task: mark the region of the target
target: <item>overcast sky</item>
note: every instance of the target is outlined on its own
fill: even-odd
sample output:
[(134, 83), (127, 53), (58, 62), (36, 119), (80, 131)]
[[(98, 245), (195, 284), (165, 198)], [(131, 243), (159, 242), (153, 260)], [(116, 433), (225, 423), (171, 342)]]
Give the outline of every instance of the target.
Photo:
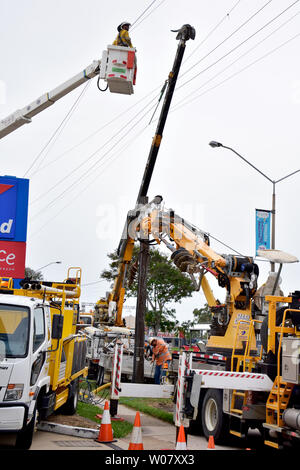
[[(118, 246), (127, 210), (134, 207), (159, 114), (149, 123), (160, 90), (172, 67), (178, 43), (172, 29), (177, 29), (187, 22), (196, 28), (196, 41), (188, 41), (182, 66), (148, 195), (162, 194), (166, 206), (242, 254), (255, 256), (255, 208), (271, 209), (272, 184), (231, 152), (222, 148), (212, 149), (207, 143), (217, 140), (237, 151), (272, 179), (276, 180), (300, 168), (299, 153), (300, 71), (299, 56), (300, 34), (300, 2), (289, 0), (142, 0), (106, 2), (99, 0), (0, 0), (0, 119), (25, 106), (79, 72), (102, 55), (102, 51), (115, 39), (119, 22), (126, 21), (134, 23), (130, 34), (137, 51), (138, 71), (134, 95), (129, 96), (99, 92), (95, 77), (85, 89), (85, 84), (0, 141), (1, 174), (30, 177), (29, 221), (26, 265), (37, 269), (53, 261), (63, 262), (43, 269), (44, 278), (51, 280), (64, 280), (68, 266), (80, 266), (83, 271), (82, 301), (95, 302), (109, 289), (108, 283), (98, 282), (100, 273), (109, 264), (106, 255)], [(299, 235), (299, 173), (276, 185), (276, 247), (300, 258)], [(282, 273), (284, 294), (299, 288), (299, 263), (284, 266)], [(204, 305), (203, 294), (195, 293), (192, 298), (176, 306), (179, 321), (191, 319), (193, 308)], [(80, 101), (56, 139), (47, 144), (80, 95)], [(266, 279), (270, 264), (259, 260), (261, 285)], [(218, 253), (234, 253), (230, 249), (212, 240), (212, 246)], [(226, 291), (216, 288), (213, 280), (211, 286), (222, 301)]]

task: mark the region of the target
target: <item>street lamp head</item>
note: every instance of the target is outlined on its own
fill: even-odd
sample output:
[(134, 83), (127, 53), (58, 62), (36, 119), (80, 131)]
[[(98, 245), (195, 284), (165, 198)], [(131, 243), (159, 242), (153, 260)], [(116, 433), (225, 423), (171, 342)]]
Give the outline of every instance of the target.
[(224, 146), (219, 142), (215, 141), (212, 141), (208, 144), (213, 148), (220, 147)]

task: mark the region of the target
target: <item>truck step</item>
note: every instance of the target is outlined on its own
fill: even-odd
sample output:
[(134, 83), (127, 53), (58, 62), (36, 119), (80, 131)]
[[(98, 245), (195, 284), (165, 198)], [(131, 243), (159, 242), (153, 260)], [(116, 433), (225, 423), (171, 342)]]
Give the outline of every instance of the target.
[(246, 436), (240, 432), (232, 430), (228, 431), (233, 435), (240, 438), (244, 438)]
[(230, 412), (233, 413), (239, 414), (243, 414), (243, 411), (239, 409), (231, 409)]
[(275, 442), (267, 440), (264, 441), (265, 445), (267, 445), (274, 448), (279, 449), (279, 444)]

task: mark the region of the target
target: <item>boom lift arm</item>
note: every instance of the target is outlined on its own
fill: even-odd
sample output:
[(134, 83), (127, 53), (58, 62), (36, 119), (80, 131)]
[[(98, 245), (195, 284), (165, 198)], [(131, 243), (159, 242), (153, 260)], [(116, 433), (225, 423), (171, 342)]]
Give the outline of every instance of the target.
[[(237, 325), (240, 320), (250, 321), (252, 308), (251, 300), (257, 289), (258, 266), (254, 263), (251, 257), (236, 256), (216, 253), (210, 246), (209, 236), (179, 216), (173, 211), (165, 211), (161, 204), (162, 198), (158, 195), (154, 200), (139, 209), (139, 214), (131, 220), (130, 233), (133, 242), (134, 237), (148, 239), (150, 234), (158, 244), (163, 242), (172, 252), (171, 258), (176, 266), (191, 277), (197, 290), (202, 287), (212, 314), (212, 321), (211, 336), (207, 344), (207, 351), (212, 352), (218, 352), (230, 356), (235, 342)], [(216, 300), (206, 278), (207, 273), (212, 274), (216, 279), (220, 287), (226, 288), (226, 298), (223, 304)], [(251, 348), (255, 348), (255, 337)], [(198, 284), (195, 276), (199, 276)]]
[[(16, 111), (0, 121), (0, 139), (27, 123), (30, 123), (33, 117), (46, 109), (81, 85), (94, 77), (98, 76), (98, 88), (103, 91), (99, 86), (99, 80), (104, 79), (112, 93), (133, 94), (133, 85), (135, 84), (136, 66), (136, 62), (135, 49), (109, 45), (102, 55), (102, 60), (95, 60), (82, 71), (49, 92), (44, 94), (23, 108)], [(113, 74), (109, 73), (122, 61), (122, 69), (125, 73)]]

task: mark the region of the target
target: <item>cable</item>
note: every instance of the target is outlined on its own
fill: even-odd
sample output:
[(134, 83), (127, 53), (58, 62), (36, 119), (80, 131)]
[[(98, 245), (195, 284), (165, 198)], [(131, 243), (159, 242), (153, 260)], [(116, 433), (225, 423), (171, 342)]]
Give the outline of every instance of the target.
[(300, 36), (300, 32), (294, 36), (277, 47), (260, 57), (240, 70), (236, 72), (222, 81), (218, 83), (212, 87), (208, 89), (201, 94), (195, 97), (188, 102), (176, 108), (176, 111), (182, 107), (188, 104), (209, 92), (220, 86), (228, 81), (241, 73), (257, 63), (265, 58), (269, 56), (289, 43), (295, 39)]
[(245, 52), (219, 72), (212, 77), (195, 90), (190, 93), (177, 103), (176, 104), (172, 111), (176, 111), (178, 106), (180, 106), (181, 103), (185, 102), (188, 97), (193, 95), (196, 91), (201, 89), (206, 85), (212, 81), (217, 77), (223, 73), (229, 68), (233, 66), (233, 65), (251, 52), (277, 32), (296, 17), (300, 14), (300, 12), (297, 12), (296, 14), (291, 17), (274, 30), (264, 38), (252, 47)]
[(148, 15), (144, 18), (135, 26), (132, 28), (131, 26), (130, 31), (131, 31), (136, 28), (139, 27), (142, 22), (146, 19), (157, 9), (166, 1), (164, 0), (162, 0), (161, 3), (154, 8), (153, 9), (152, 11), (148, 13)]
[[(46, 223), (31, 235), (30, 233), (28, 238), (33, 238), (51, 222), (58, 216), (68, 207), (72, 204), (73, 204), (76, 199), (80, 196), (88, 189), (90, 188), (93, 182), (99, 178), (99, 174), (96, 174), (96, 175), (91, 182), (74, 197), (73, 197), (71, 201), (67, 204), (58, 212), (52, 218), (48, 219)], [(146, 130), (148, 126), (145, 126), (139, 133), (124, 146), (123, 150), (128, 148), (132, 143), (135, 140)], [(117, 155), (117, 158), (119, 158), (120, 154), (118, 150), (111, 156)], [(106, 169), (106, 168), (102, 172), (103, 174)]]
[(229, 12), (218, 22), (216, 26), (213, 27), (205, 37), (192, 52), (184, 61), (183, 64), (185, 64), (196, 51), (204, 44), (207, 40), (218, 28), (225, 20), (229, 18), (229, 16), (232, 12), (237, 6), (241, 1), (242, 0), (238, 0)]
[(296, 0), (290, 5), (280, 13), (273, 18), (259, 29), (252, 34), (228, 52), (216, 61), (208, 66), (204, 69), (203, 69), (191, 78), (178, 87), (177, 86), (177, 91), (184, 86), (189, 83), (196, 78), (201, 74), (208, 70), (212, 67), (231, 54), (244, 44), (251, 39), (260, 32), (285, 13), (287, 11), (300, 1), (300, 0)]
[(130, 29), (132, 29), (132, 26), (134, 26), (134, 24), (138, 22), (138, 21), (146, 12), (156, 1), (157, 0), (153, 0), (151, 4), (142, 12), (139, 16), (132, 24)]
[(222, 41), (203, 57), (192, 66), (179, 77), (178, 80), (179, 80), (197, 65), (200, 63), (210, 55), (222, 45), (229, 39), (232, 37), (255, 17), (274, 0), (268, 0), (268, 2), (264, 5), (251, 16), (241, 25)]
[(75, 101), (69, 110), (66, 115), (52, 135), (48, 142), (45, 145), (39, 153), (35, 158), (30, 166), (25, 173), (23, 177), (25, 177), (27, 174), (38, 160), (41, 156), (44, 151), (49, 145), (64, 124), (64, 122), (66, 126), (67, 121), (68, 121), (78, 105), (84, 93), (85, 93), (90, 82), (88, 82)]
[[(155, 96), (151, 101), (146, 104), (134, 117), (123, 126), (111, 137), (100, 147), (90, 155), (87, 159), (82, 162), (54, 185), (44, 193), (32, 201), (30, 205), (40, 201), (40, 199), (47, 195), (60, 184), (65, 182), (65, 180), (84, 165), (109, 143), (111, 143), (112, 139), (116, 137), (119, 134), (136, 118), (152, 103), (152, 101), (156, 100)], [(90, 169), (92, 169), (94, 166), (99, 160), (97, 160), (97, 162), (92, 165)]]
[(159, 89), (161, 87), (157, 87), (142, 98), (133, 105), (126, 109), (126, 111), (123, 111), (111, 120), (105, 124), (76, 144), (59, 155), (56, 159), (51, 162), (50, 162), (39, 170), (34, 172), (31, 177), (35, 175), (38, 171), (41, 171), (59, 160), (64, 156), (79, 147), (107, 127), (122, 117), (124, 118), (124, 113), (126, 112), (127, 113), (147, 98), (153, 93)]
[[(86, 177), (86, 175), (99, 163), (98, 159), (84, 174), (80, 175), (80, 177), (61, 193), (46, 205), (43, 210), (40, 211), (31, 218), (32, 221), (35, 218), (40, 214), (46, 209), (63, 196), (69, 190), (74, 188), (74, 183), (77, 183), (81, 180)], [(108, 154), (111, 150), (123, 140), (128, 134), (137, 124), (135, 123), (124, 136), (123, 136), (106, 152), (107, 153), (100, 158), (103, 158)], [(146, 112), (139, 122), (152, 110), (155, 105), (153, 105), (151, 109)]]
[(84, 284), (81, 284), (81, 287), (84, 287), (96, 284), (103, 282), (106, 282), (106, 280), (100, 280), (96, 281)]

